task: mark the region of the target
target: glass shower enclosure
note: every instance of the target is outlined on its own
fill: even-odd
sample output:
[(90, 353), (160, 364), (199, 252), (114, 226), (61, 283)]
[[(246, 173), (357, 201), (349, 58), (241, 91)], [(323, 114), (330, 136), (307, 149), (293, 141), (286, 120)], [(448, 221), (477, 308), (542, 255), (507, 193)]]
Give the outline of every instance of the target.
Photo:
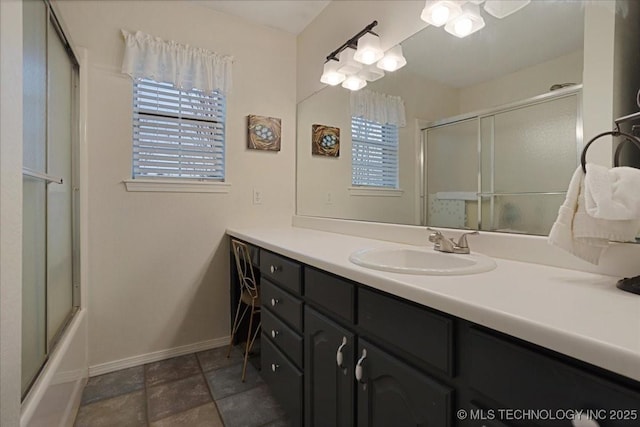
[(78, 127), (77, 94), (79, 65), (49, 3), (42, 0), (25, 0), (23, 4), (23, 121), (23, 257), (22, 310), (22, 392), (24, 397), (34, 382), (78, 306), (79, 273), (77, 215), (77, 161)]

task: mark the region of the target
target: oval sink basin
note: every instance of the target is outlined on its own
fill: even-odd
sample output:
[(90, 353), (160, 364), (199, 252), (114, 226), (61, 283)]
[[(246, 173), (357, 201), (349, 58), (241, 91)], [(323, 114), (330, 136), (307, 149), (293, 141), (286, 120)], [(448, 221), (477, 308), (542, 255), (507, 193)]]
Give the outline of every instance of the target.
[(385, 271), (421, 275), (463, 275), (480, 273), (492, 270), (496, 267), (496, 263), (487, 256), (475, 253), (463, 255), (438, 252), (431, 249), (391, 248), (371, 248), (357, 251), (351, 254), (349, 259), (353, 263), (368, 268)]

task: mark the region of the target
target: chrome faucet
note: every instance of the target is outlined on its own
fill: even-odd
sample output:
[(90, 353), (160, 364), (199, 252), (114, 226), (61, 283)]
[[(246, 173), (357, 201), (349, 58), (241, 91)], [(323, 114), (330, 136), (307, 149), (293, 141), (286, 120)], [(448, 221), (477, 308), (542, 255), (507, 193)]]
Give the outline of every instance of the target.
[(478, 231), (469, 232), (461, 235), (457, 243), (451, 238), (447, 239), (440, 231), (427, 227), (427, 230), (432, 232), (429, 236), (429, 241), (434, 243), (434, 250), (447, 253), (466, 254), (470, 254), (470, 249), (468, 245), (467, 238), (468, 235), (475, 235), (479, 234)]

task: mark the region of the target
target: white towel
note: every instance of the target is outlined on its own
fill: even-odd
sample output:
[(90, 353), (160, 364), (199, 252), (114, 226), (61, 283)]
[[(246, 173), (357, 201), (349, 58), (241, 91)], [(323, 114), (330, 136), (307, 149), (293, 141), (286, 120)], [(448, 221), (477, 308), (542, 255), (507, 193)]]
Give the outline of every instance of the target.
[(610, 169), (603, 166), (592, 164), (586, 164), (587, 172), (585, 179), (585, 200), (587, 213), (596, 218), (612, 220), (635, 220), (640, 219), (640, 169), (628, 167), (617, 167)]
[(558, 216), (549, 235), (549, 243), (565, 250), (580, 258), (597, 265), (603, 252), (607, 247), (609, 241), (634, 241), (637, 234), (640, 229), (640, 220), (606, 220), (592, 217), (586, 213), (584, 193), (584, 182), (585, 174), (579, 166), (574, 173), (570, 183), (565, 201), (559, 210)]

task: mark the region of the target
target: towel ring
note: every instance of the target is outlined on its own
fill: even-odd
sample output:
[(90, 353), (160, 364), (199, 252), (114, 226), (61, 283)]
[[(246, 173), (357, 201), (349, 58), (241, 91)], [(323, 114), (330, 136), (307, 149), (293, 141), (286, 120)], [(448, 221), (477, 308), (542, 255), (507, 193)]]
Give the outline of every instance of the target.
[(597, 135), (588, 142), (583, 149), (581, 156), (581, 165), (584, 173), (586, 173), (586, 153), (590, 145), (595, 141), (600, 138), (604, 136), (611, 135), (615, 137), (620, 136), (624, 136), (628, 138), (617, 146), (614, 156), (614, 165), (615, 167), (619, 166), (619, 158), (621, 151), (622, 146), (628, 141), (633, 142), (640, 150), (640, 138), (628, 133), (617, 130), (609, 131)]

